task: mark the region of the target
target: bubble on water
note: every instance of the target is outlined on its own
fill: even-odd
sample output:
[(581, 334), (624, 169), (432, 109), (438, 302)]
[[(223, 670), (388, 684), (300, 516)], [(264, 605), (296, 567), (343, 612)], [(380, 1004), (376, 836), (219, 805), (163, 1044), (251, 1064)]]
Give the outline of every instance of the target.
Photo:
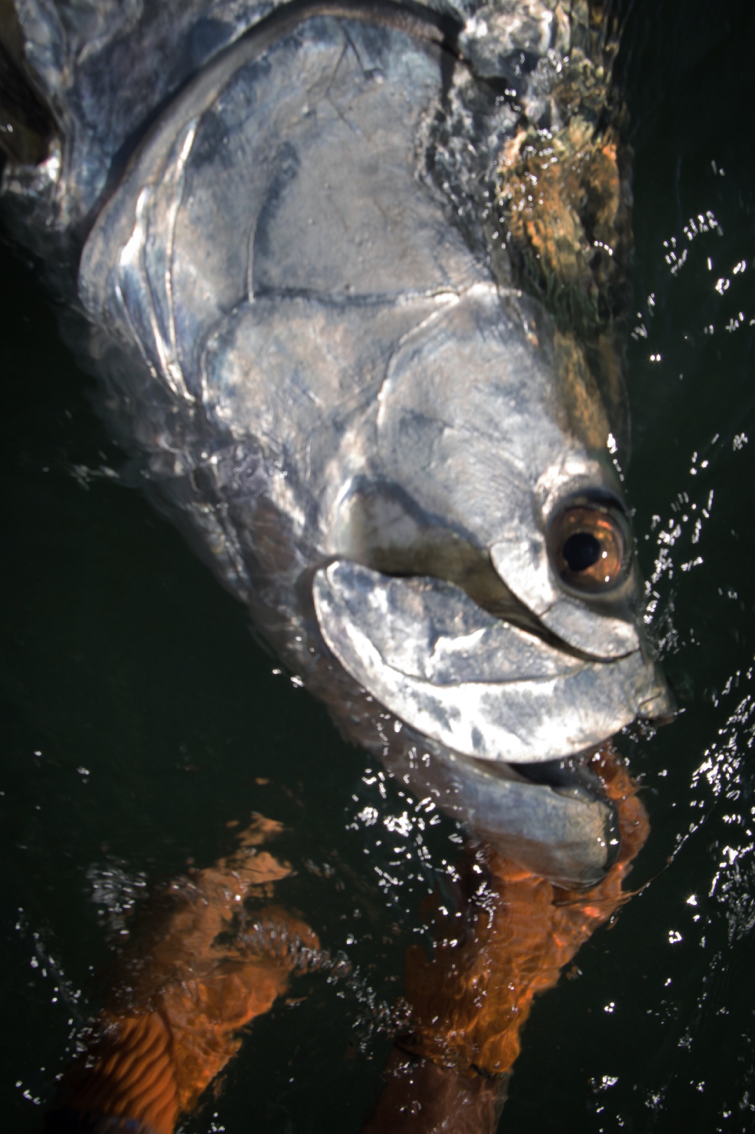
[(146, 896), (147, 878), (143, 872), (130, 872), (123, 860), (111, 859), (105, 864), (93, 864), (88, 867), (86, 876), (91, 888), (90, 901), (97, 905), (100, 917), (112, 935), (118, 935), (121, 939), (128, 934), (126, 923), (138, 900)]

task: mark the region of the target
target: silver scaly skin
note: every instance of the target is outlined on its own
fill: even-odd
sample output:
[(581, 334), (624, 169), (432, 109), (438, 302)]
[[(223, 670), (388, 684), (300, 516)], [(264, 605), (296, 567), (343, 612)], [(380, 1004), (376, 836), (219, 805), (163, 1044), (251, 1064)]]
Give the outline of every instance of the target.
[(6, 211), (18, 237), (56, 266), (53, 285), (85, 314), (76, 342), (102, 379), (103, 409), (119, 436), (144, 455), (152, 491), (229, 589), (250, 607), (258, 631), (328, 707), (344, 733), (373, 752), (413, 790), (528, 867), (564, 884), (593, 886), (613, 863), (619, 846), (614, 814), (584, 762), (594, 747), (633, 720), (668, 717), (671, 699), (642, 634), (642, 589), (615, 456), (625, 444), (621, 399), (562, 365), (563, 334), (544, 304), (522, 291), (494, 223), (497, 163), (527, 120), (555, 133), (560, 109), (551, 95), (568, 61), (575, 17), (563, 5), (533, 0), (455, 9), (376, 3), (169, 3), (150, 14), (138, 4), (56, 5), (49, 0), (17, 0), (26, 69), (55, 113), (57, 141), (45, 163), (7, 165), (3, 185)]

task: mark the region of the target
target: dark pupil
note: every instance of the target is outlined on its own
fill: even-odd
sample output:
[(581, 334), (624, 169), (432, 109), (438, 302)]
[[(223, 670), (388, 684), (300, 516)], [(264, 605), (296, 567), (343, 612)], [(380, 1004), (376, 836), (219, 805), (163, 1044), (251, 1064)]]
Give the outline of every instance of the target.
[(571, 572), (577, 573), (585, 570), (594, 565), (600, 557), (601, 547), (597, 539), (592, 535), (586, 532), (577, 532), (569, 537), (563, 545), (562, 554)]

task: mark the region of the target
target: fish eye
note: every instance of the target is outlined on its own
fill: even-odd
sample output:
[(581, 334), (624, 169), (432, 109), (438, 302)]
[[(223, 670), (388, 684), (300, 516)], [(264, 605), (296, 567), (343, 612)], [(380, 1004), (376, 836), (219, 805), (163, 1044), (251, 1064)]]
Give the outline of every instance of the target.
[(625, 519), (619, 510), (601, 502), (574, 503), (560, 510), (548, 524), (548, 547), (552, 562), (562, 582), (571, 588), (585, 592), (594, 593), (608, 590), (623, 578), (630, 555), (631, 542)]

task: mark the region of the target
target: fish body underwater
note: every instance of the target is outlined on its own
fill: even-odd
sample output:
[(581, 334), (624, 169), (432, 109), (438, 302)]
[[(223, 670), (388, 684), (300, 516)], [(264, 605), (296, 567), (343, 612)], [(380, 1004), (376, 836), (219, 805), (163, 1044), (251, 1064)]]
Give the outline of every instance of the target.
[(587, 764), (600, 743), (636, 719), (662, 720), (673, 712), (670, 697), (643, 633), (643, 595), (622, 483), (629, 438), (621, 375), (623, 275), (629, 244), (627, 173), (611, 98), (609, 17), (600, 8), (535, 1), (455, 8), (377, 2), (205, 3), (134, 5), (25, 3), (2, 15), (6, 113), (16, 117), (1, 189), (7, 225), (44, 262), (49, 286), (68, 307), (64, 333), (100, 380), (100, 409), (125, 447), (138, 456), (148, 491), (232, 593), (249, 606), (257, 633), (328, 708), (344, 734), (377, 755), (392, 773), (509, 858), (558, 884), (585, 888), (601, 882), (620, 852), (618, 815)]

